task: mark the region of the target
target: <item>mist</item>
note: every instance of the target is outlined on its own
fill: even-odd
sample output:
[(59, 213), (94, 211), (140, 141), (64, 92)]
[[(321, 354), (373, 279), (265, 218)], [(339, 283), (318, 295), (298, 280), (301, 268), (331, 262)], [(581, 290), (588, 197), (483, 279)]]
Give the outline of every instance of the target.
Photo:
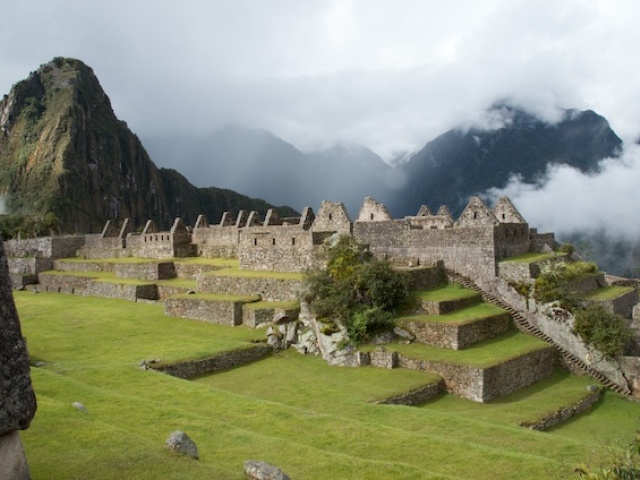
[(640, 240), (640, 222), (638, 216), (640, 209), (640, 196), (637, 191), (640, 178), (640, 146), (633, 144), (626, 147), (621, 158), (601, 160), (599, 173), (585, 174), (571, 167), (554, 165), (549, 167), (544, 176), (534, 184), (528, 184), (513, 176), (504, 189), (491, 189), (482, 195), (493, 201), (500, 196), (508, 196), (531, 226), (542, 232), (554, 232), (559, 241), (575, 244), (582, 256), (595, 261), (605, 270), (621, 274), (637, 273), (637, 259), (632, 258)]
[(0, 195), (0, 215), (4, 215), (8, 214), (7, 206), (6, 204), (6, 200), (4, 196)]

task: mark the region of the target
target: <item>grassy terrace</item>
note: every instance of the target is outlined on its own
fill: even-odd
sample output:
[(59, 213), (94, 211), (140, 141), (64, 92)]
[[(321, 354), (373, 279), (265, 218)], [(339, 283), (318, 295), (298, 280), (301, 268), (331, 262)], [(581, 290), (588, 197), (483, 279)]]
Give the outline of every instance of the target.
[(222, 267), (238, 267), (238, 259), (232, 258), (216, 258), (194, 257), (185, 257), (166, 259), (153, 259), (137, 257), (125, 257), (98, 259), (86, 259), (78, 257), (59, 259), (58, 261), (72, 263), (117, 264), (136, 264), (157, 263), (170, 262), (191, 265), (206, 265)]
[(278, 308), (288, 310), (299, 309), (300, 305), (298, 301), (280, 301), (276, 302), (262, 301), (258, 301), (250, 304), (245, 305), (245, 308), (256, 310), (271, 308)]
[(307, 276), (301, 273), (283, 272), (259, 271), (241, 270), (238, 268), (225, 268), (219, 270), (207, 272), (203, 275), (214, 276), (236, 277), (243, 278), (264, 278), (288, 280), (304, 280)]
[[(432, 382), (433, 376), (401, 369), (354, 369), (330, 367), (317, 358), (290, 352), (190, 382), (137, 368), (141, 359), (175, 360), (208, 356), (229, 349), (246, 347), (251, 340), (264, 337), (264, 331), (238, 327), (228, 327), (163, 316), (162, 306), (60, 294), (16, 292), (15, 297), (32, 360), (47, 362), (44, 367), (31, 369), (38, 400), (38, 411), (30, 428), (20, 433), (34, 479), (77, 479), (116, 480), (209, 478), (243, 480), (242, 462), (253, 457), (281, 466), (292, 478), (309, 480), (332, 479), (492, 480), (569, 479), (576, 463), (607, 461), (606, 444), (622, 445), (631, 439), (640, 425), (640, 405), (609, 393), (592, 411), (544, 434), (515, 426), (519, 421), (533, 420), (580, 397), (591, 380), (558, 373), (541, 382), (487, 404), (479, 404), (445, 394), (419, 408), (373, 404), (369, 402)], [(171, 431), (179, 429), (188, 433), (199, 444), (199, 462), (168, 453), (164, 443)], [(72, 401), (82, 402), (89, 411), (85, 414), (71, 407)], [(519, 342), (511, 333), (510, 342)]]
[(228, 294), (206, 293), (196, 293), (194, 294), (185, 294), (175, 295), (171, 298), (202, 300), (222, 301), (227, 302), (257, 302), (262, 298), (258, 295), (232, 295)]
[(76, 272), (58, 271), (51, 270), (42, 273), (48, 275), (71, 276), (87, 277), (98, 281), (121, 284), (134, 285), (148, 285), (158, 283), (155, 281), (149, 280), (120, 278), (115, 276), (114, 272)]
[(585, 300), (611, 300), (633, 291), (633, 287), (615, 286), (606, 286), (593, 291), (587, 294), (580, 297)]
[(175, 279), (155, 280), (152, 282), (156, 284), (169, 287), (188, 288), (195, 291), (197, 285), (197, 281), (195, 280), (184, 279), (174, 278)]
[(476, 305), (460, 309), (450, 313), (439, 315), (416, 315), (397, 318), (397, 321), (401, 323), (404, 321), (417, 321), (431, 323), (464, 324), (473, 322), (473, 321), (506, 313), (506, 311), (500, 307), (492, 304), (482, 303)]
[(527, 253), (522, 255), (501, 259), (499, 263), (533, 263), (545, 261), (564, 256), (565, 254), (561, 252), (556, 252), (552, 253)]
[(479, 295), (478, 293), (472, 290), (466, 288), (458, 284), (447, 284), (449, 285), (444, 285), (425, 291), (416, 291), (410, 293), (410, 301), (415, 301), (419, 300), (428, 301), (445, 301), (471, 298)]
[(485, 368), (499, 364), (528, 352), (546, 348), (548, 344), (534, 337), (520, 333), (514, 330), (460, 351), (434, 347), (420, 343), (402, 344), (392, 344), (386, 345), (387, 349), (396, 351), (409, 358), (442, 362), (460, 365), (467, 365), (481, 368)]

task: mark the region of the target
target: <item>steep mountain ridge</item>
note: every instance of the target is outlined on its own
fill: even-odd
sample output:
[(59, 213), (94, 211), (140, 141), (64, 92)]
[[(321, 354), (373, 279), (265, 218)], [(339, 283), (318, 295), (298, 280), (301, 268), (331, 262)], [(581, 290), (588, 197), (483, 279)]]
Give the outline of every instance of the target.
[(423, 203), (435, 208), (446, 204), (456, 216), (464, 208), (469, 197), (493, 188), (503, 188), (512, 175), (518, 175), (526, 182), (530, 183), (543, 176), (548, 165), (563, 164), (572, 166), (583, 172), (596, 172), (599, 161), (605, 158), (619, 156), (622, 140), (613, 132), (605, 118), (591, 111), (565, 110), (563, 119), (556, 124), (549, 124), (524, 111), (503, 104), (494, 106), (493, 113), (502, 116), (503, 126), (493, 130), (471, 129), (467, 131), (452, 129), (429, 142), (407, 162), (397, 167), (408, 180), (406, 186), (389, 197), (389, 208), (395, 216), (415, 214)]
[[(157, 168), (136, 136), (128, 128), (126, 123), (116, 118), (108, 97), (91, 69), (78, 59), (56, 58), (30, 74), (29, 78), (17, 83), (0, 103), (0, 193), (5, 199), (9, 213), (42, 216), (52, 212), (60, 221), (63, 232), (83, 232), (99, 230), (106, 220), (129, 218), (138, 226), (151, 218), (164, 227), (169, 226), (174, 217), (180, 216), (188, 223), (193, 223), (198, 214), (205, 212), (213, 222), (220, 217), (224, 210), (255, 209), (263, 213), (271, 206), (264, 201), (251, 199), (227, 190), (197, 189), (176, 172)], [(281, 213), (292, 213), (286, 207)]]

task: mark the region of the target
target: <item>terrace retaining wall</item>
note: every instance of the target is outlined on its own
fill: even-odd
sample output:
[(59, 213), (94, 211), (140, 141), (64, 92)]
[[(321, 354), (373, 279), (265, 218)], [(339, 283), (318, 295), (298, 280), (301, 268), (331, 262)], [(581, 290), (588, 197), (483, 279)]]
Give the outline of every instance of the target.
[(259, 344), (252, 347), (225, 352), (204, 359), (190, 360), (168, 364), (155, 364), (151, 362), (145, 364), (148, 368), (165, 373), (172, 376), (184, 379), (189, 379), (198, 376), (212, 373), (246, 364), (260, 359), (271, 353), (272, 349), (267, 344)]
[(241, 325), (243, 321), (243, 304), (251, 302), (248, 300), (239, 300), (207, 299), (200, 297), (193, 298), (185, 297), (172, 297), (164, 300), (164, 310), (166, 315), (177, 317), (193, 319), (221, 325), (230, 325), (232, 326)]
[(533, 383), (551, 374), (553, 369), (555, 358), (555, 347), (549, 347), (525, 354), (492, 367), (485, 368), (432, 361), (411, 359), (402, 355), (398, 355), (398, 367), (428, 371), (439, 375), (444, 378), (447, 390), (451, 393), (477, 402), (484, 403), (496, 397), (508, 394)]
[(508, 313), (475, 320), (471, 322), (460, 324), (419, 321), (421, 320), (402, 320), (402, 327), (414, 334), (418, 342), (438, 347), (459, 350), (466, 348), (480, 342), (497, 336), (507, 331), (511, 324), (511, 318)]
[(270, 301), (282, 301), (297, 300), (304, 287), (304, 280), (288, 279), (284, 279), (272, 277), (249, 277), (214, 275), (205, 275), (198, 276), (197, 285), (197, 291), (204, 293), (221, 293), (233, 295), (259, 295), (263, 300)]
[(376, 402), (379, 404), (395, 404), (413, 406), (422, 404), (441, 394), (445, 388), (445, 383), (443, 379), (438, 382), (429, 384), (408, 392), (390, 397), (386, 399)]

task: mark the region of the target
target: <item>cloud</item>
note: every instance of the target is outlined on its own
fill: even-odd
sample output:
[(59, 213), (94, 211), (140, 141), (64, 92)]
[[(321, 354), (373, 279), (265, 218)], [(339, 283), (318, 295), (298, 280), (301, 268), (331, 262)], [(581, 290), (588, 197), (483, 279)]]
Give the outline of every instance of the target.
[(613, 0), (605, 2), (504, 0), (429, 2), (418, 0), (310, 0), (303, 2), (296, 0), (195, 0), (185, 3), (163, 0), (84, 2), (76, 0), (29, 0), (0, 3), (0, 17), (10, 19), (0, 30), (0, 42), (11, 47), (0, 50), (0, 91), (7, 94), (12, 84), (55, 56), (73, 56), (86, 62), (95, 70), (117, 113), (142, 138), (178, 132), (203, 135), (230, 122), (267, 129), (300, 148), (328, 141), (342, 140), (366, 145), (387, 159), (404, 150), (414, 151), (450, 128), (484, 121), (482, 111), (495, 100), (507, 98), (550, 120), (558, 108), (592, 109), (608, 118), (616, 132), (627, 141), (640, 133), (640, 101), (640, 66), (632, 61), (640, 36), (636, 20), (640, 15), (640, 4), (634, 0)]
[(640, 223), (637, 218), (640, 207), (640, 195), (638, 195), (638, 183), (640, 179), (640, 146), (632, 145), (627, 147), (622, 159), (605, 159), (600, 164), (600, 172), (596, 174), (584, 174), (577, 170), (567, 166), (552, 166), (547, 169), (546, 175), (535, 184), (523, 183), (518, 177), (512, 177), (505, 189), (492, 189), (485, 194), (494, 200), (500, 196), (508, 196), (531, 226), (537, 227), (539, 231), (552, 231), (561, 236), (567, 236), (577, 232), (592, 234), (604, 233), (611, 238), (621, 238), (634, 243), (640, 239)]
[(6, 201), (4, 196), (0, 195), (0, 215), (8, 214), (7, 208), (6, 205)]

